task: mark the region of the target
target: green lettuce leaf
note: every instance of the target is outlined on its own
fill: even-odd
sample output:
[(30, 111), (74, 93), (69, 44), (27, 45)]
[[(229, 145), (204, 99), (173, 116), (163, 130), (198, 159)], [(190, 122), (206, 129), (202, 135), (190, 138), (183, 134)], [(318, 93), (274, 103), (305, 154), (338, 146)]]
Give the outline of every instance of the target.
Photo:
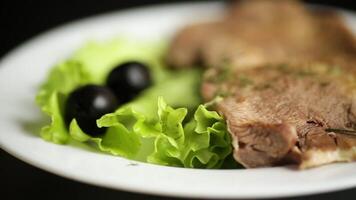
[(70, 124), (69, 131), (72, 138), (80, 142), (92, 142), (96, 144), (101, 151), (111, 153), (109, 154), (117, 155), (125, 157), (130, 158), (134, 157), (138, 151), (140, 147), (141, 143), (139, 136), (133, 132), (129, 130), (121, 124), (113, 124), (106, 132), (102, 137), (92, 137), (83, 132), (77, 123), (74, 118)]
[(43, 127), (40, 134), (42, 138), (48, 141), (51, 141), (55, 143), (62, 144), (68, 142), (69, 138), (67, 131), (66, 126), (63, 119), (63, 115), (62, 113), (64, 102), (64, 96), (57, 92), (52, 92), (47, 98), (46, 96), (47, 103), (45, 107), (43, 107), (44, 112), (46, 112), (50, 117), (51, 115), (51, 124)]
[[(197, 168), (219, 168), (223, 161), (231, 151), (230, 138), (223, 120), (216, 112), (210, 111), (200, 104), (201, 100), (199, 93), (201, 78), (201, 71), (197, 69), (191, 69), (179, 71), (165, 70), (162, 60), (165, 45), (137, 42), (119, 38), (113, 40), (101, 42), (91, 42), (79, 50), (67, 61), (60, 63), (51, 70), (46, 81), (42, 84), (36, 97), (36, 102), (40, 107), (51, 119), (51, 123), (41, 129), (41, 137), (48, 141), (61, 144), (74, 140), (81, 142), (93, 144), (101, 151), (137, 160), (164, 165)], [(85, 84), (104, 84), (107, 74), (115, 67), (121, 63), (132, 60), (146, 63), (150, 68), (154, 84), (132, 101), (119, 107), (115, 112), (102, 116), (97, 122), (98, 127), (107, 127), (106, 133), (99, 137), (92, 137), (82, 131), (74, 118), (67, 128), (63, 118), (64, 104), (71, 91)]]
[(101, 42), (93, 41), (89, 42), (83, 47), (73, 54), (72, 59), (77, 61), (81, 63), (92, 77), (91, 82), (93, 83), (100, 84), (104, 83), (108, 73), (112, 70), (112, 68), (124, 62), (134, 60), (139, 62), (146, 63), (151, 69), (153, 77), (156, 82), (160, 80), (165, 78), (165, 76), (161, 60), (163, 56), (164, 44), (159, 43), (155, 43), (145, 42), (133, 40), (129, 40), (123, 37), (118, 38), (106, 41), (99, 41)]
[(166, 73), (168, 78), (161, 81), (145, 91), (138, 97), (132, 101), (120, 107), (116, 112), (105, 115), (97, 121), (98, 126), (102, 127), (123, 126), (133, 134), (139, 135), (141, 138), (141, 147), (135, 156), (130, 158), (141, 161), (145, 161), (150, 152), (152, 152), (154, 146), (153, 141), (155, 140), (149, 139), (156, 136), (161, 133), (157, 130), (158, 122), (158, 117), (157, 112), (158, 108), (157, 99), (161, 96), (165, 98), (169, 103), (175, 107), (186, 107), (192, 110), (200, 104), (201, 100), (197, 91), (200, 81), (200, 72), (197, 70), (189, 70), (185, 72), (175, 72), (175, 75)]
[(184, 108), (173, 109), (165, 103), (161, 97), (158, 102), (159, 106), (158, 113), (161, 134), (156, 137), (155, 144), (155, 148), (153, 153), (148, 158), (148, 162), (164, 165), (179, 166), (190, 168), (220, 168), (224, 160), (231, 152), (231, 140), (226, 128), (224, 121), (215, 111), (208, 111), (205, 106), (200, 105), (195, 112), (194, 118), (183, 127), (183, 121), (188, 111)]
[(65, 125), (63, 117), (63, 106), (68, 94), (74, 89), (82, 85), (89, 83), (91, 79), (90, 75), (85, 71), (82, 64), (72, 60), (69, 60), (58, 65), (51, 70), (49, 74), (48, 79), (41, 87), (36, 97), (36, 102), (40, 107), (42, 111), (51, 117), (51, 124), (46, 126), (42, 128), (41, 133), (42, 138), (48, 141), (61, 144), (68, 142), (69, 137), (68, 132)]
[(120, 125), (124, 126), (144, 139), (151, 138), (151, 140), (142, 140), (144, 145), (151, 148), (141, 148), (139, 152), (134, 159), (151, 163), (170, 166), (193, 168), (220, 168), (225, 159), (231, 152), (231, 140), (226, 128), (224, 121), (216, 112), (207, 110), (205, 106), (201, 105), (195, 110), (194, 118), (187, 123), (183, 122), (187, 116), (188, 110), (185, 108), (178, 108), (174, 109), (165, 102), (162, 97), (158, 97), (158, 108), (155, 115), (145, 115), (137, 111), (134, 103), (125, 106), (112, 113), (103, 116), (98, 122), (98, 126), (110, 127)]
[(51, 117), (51, 124), (44, 127), (41, 131), (41, 135), (45, 140), (56, 143), (61, 144), (67, 143), (70, 139), (68, 131), (63, 121), (63, 105), (70, 92), (79, 87), (88, 83), (97, 84), (103, 84), (106, 77), (110, 70), (121, 63), (132, 60), (139, 61), (147, 64), (152, 72), (154, 82), (157, 84), (169, 77), (169, 73), (165, 73), (164, 67), (161, 66), (161, 55), (165, 46), (158, 44), (154, 44), (134, 41), (121, 38), (99, 42), (90, 42), (86, 45), (78, 50), (74, 54), (70, 59), (55, 66), (50, 71), (46, 81), (42, 84), (36, 96), (36, 102), (44, 113)]

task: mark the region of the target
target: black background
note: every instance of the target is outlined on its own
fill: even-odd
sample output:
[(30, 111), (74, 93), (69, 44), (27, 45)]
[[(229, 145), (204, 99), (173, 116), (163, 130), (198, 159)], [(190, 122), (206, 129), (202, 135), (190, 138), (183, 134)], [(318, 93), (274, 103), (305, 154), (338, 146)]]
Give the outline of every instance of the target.
[[(73, 20), (109, 11), (114, 11), (139, 6), (166, 3), (173, 3), (178, 1), (168, 0), (164, 1), (152, 0), (133, 0), (129, 1), (117, 0), (74, 0), (70, 1), (50, 0), (46, 1), (26, 0), (8, 1), (0, 0), (0, 56), (2, 56), (17, 45), (34, 36), (48, 29)], [(60, 199), (78, 198), (83, 199), (143, 199), (169, 199), (167, 198), (122, 192), (88, 185), (59, 177), (33, 167), (13, 157), (0, 149), (0, 198), (3, 199), (44, 199), (44, 198), (53, 200)], [(348, 190), (326, 194), (309, 196), (291, 199), (356, 199), (356, 189)], [(356, 10), (356, 6), (351, 1), (329, 1), (315, 0), (308, 2), (332, 5), (352, 10)]]

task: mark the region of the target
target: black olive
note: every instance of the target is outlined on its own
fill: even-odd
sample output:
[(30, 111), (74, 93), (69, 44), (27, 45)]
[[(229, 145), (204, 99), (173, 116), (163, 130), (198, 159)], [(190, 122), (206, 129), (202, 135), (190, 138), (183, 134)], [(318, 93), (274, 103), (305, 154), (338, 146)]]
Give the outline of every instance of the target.
[(120, 65), (113, 69), (109, 74), (106, 82), (108, 87), (114, 92), (118, 99), (122, 99), (125, 102), (129, 101), (135, 97), (143, 90), (150, 86), (152, 83), (149, 70), (145, 64), (133, 61), (127, 62)]
[(96, 120), (105, 114), (115, 111), (118, 106), (118, 102), (114, 94), (107, 87), (94, 85), (87, 85), (77, 89), (70, 93), (65, 105), (65, 121), (68, 126), (74, 117), (76, 119), (79, 126), (83, 131), (89, 135), (93, 136), (97, 136), (104, 133), (107, 130), (104, 128), (97, 128)]

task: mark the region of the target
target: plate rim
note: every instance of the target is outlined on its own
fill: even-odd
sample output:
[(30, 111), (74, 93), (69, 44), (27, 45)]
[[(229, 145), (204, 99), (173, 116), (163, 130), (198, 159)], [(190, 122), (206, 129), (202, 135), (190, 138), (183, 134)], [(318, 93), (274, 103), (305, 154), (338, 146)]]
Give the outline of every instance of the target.
[[(226, 198), (230, 199), (235, 198), (276, 198), (309, 195), (342, 190), (352, 188), (356, 186), (356, 182), (346, 182), (335, 187), (335, 185), (331, 188), (327, 187), (312, 191), (305, 191), (301, 192), (299, 191), (280, 194), (271, 194), (267, 196), (259, 196), (258, 194), (241, 196), (213, 196), (202, 196), (198, 194), (190, 193), (191, 194), (174, 193), (167, 191), (150, 191), (133, 187), (125, 187), (123, 186), (119, 188), (110, 184), (100, 183), (88, 179), (84, 179), (81, 177), (74, 177), (69, 173), (56, 169), (55, 167), (34, 161), (27, 157), (20, 155), (22, 154), (8, 148), (0, 140), (0, 148), (16, 158), (30, 165), (55, 175), (79, 182), (94, 186), (98, 186), (115, 190), (122, 190), (130, 192), (134, 192), (144, 194), (172, 197), (177, 197), (210, 198)], [(20, 53), (21, 50), (41, 40), (45, 37), (50, 37), (55, 33), (68, 28), (75, 27), (83, 23), (89, 23), (94, 20), (99, 18), (103, 19), (112, 17), (118, 15), (124, 15), (129, 13), (133, 13), (145, 11), (148, 12), (162, 9), (180, 6), (184, 7), (196, 5), (197, 7), (208, 4), (213, 5), (219, 5), (222, 3), (214, 2), (182, 2), (180, 3), (169, 3), (145, 6), (141, 6), (134, 8), (125, 9), (107, 12), (93, 15), (64, 23), (49, 29), (26, 40), (3, 54), (0, 59), (0, 66), (3, 66), (6, 61), (12, 57)], [(321, 6), (339, 11), (343, 14), (352, 15), (356, 19), (355, 13), (341, 9), (335, 9), (334, 7), (326, 6)], [(0, 74), (3, 69), (7, 67), (0, 67)], [(197, 170), (195, 169), (183, 169), (186, 170)], [(144, 163), (147, 165), (153, 165), (151, 164)], [(164, 165), (159, 167), (165, 167)]]

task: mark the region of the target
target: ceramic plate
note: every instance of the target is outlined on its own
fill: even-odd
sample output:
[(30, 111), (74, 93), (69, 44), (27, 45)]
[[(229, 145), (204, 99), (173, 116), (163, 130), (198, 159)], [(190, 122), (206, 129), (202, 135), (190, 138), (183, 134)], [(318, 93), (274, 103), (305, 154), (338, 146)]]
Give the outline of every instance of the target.
[[(192, 3), (188, 4), (175, 4), (135, 9), (122, 12), (106, 14), (82, 20), (62, 26), (41, 35), (20, 46), (5, 56), (0, 63), (0, 142), (1, 148), (20, 159), (39, 168), (67, 178), (95, 185), (134, 192), (171, 196), (186, 197), (215, 198), (264, 198), (294, 196), (318, 193), (344, 189), (356, 186), (356, 163), (334, 164), (304, 171), (297, 171), (287, 167), (281, 167), (241, 170), (204, 170), (167, 167), (135, 162), (122, 158), (96, 152), (81, 144), (57, 145), (43, 141), (38, 135), (39, 129), (43, 116), (34, 103), (34, 97), (38, 86), (45, 78), (48, 71), (52, 65), (64, 59), (88, 40), (93, 39), (99, 40), (122, 34), (134, 37), (155, 40), (160, 39), (164, 40), (169, 38), (177, 29), (187, 23), (218, 16), (223, 10), (223, 5), (218, 3)], [(356, 28), (356, 18), (354, 14), (340, 11), (351, 28)]]

